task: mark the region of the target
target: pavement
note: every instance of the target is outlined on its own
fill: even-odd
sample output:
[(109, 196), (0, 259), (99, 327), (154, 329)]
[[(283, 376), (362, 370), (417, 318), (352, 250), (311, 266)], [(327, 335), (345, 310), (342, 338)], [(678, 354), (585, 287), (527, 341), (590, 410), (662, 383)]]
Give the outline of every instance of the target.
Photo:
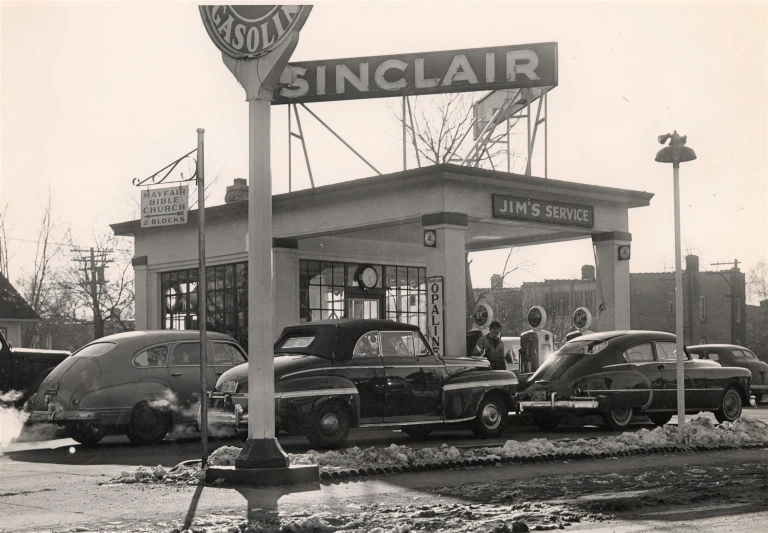
[[(672, 532), (702, 514), (687, 512), (693, 501), (683, 501), (666, 516), (617, 516), (613, 513), (574, 511), (571, 507), (551, 506), (555, 499), (541, 488), (567, 486), (572, 493), (586, 480), (604, 478), (593, 492), (617, 497), (616, 480), (626, 479), (626, 488), (634, 490), (650, 481), (638, 481), (631, 476), (646, 476), (654, 470), (661, 473), (675, 470), (711, 471), (714, 480), (726, 473), (744, 470), (744, 465), (764, 465), (763, 472), (751, 467), (724, 494), (737, 493), (755, 497), (744, 501), (727, 501), (722, 509), (708, 505), (710, 516), (696, 526), (696, 532), (761, 530), (768, 519), (768, 449), (760, 449), (550, 462), (542, 464), (509, 464), (386, 476), (370, 479), (298, 486), (254, 488), (204, 485), (149, 485), (101, 484), (122, 467), (101, 463), (78, 465), (77, 470), (60, 469), (49, 463), (1, 461), (5, 485), (0, 491), (0, 533), (85, 531), (124, 532), (171, 532), (189, 526), (191, 532), (240, 532), (249, 523), (262, 525), (250, 531), (280, 531), (264, 525), (291, 522), (293, 529), (282, 526), (283, 531), (335, 531), (340, 524), (347, 531), (397, 531), (402, 525), (428, 519), (438, 505), (441, 514), (452, 516), (461, 510), (454, 528), (444, 529), (435, 524), (419, 529), (451, 531), (496, 531), (478, 515), (484, 515), (509, 526), (523, 516), (531, 528), (554, 524), (575, 531), (650, 531), (662, 526)], [(508, 500), (499, 500), (482, 507), (491, 497), (460, 492), (476, 485), (485, 485), (517, 483)], [(755, 470), (751, 487), (739, 485)], [(727, 522), (737, 516), (739, 527), (728, 529)], [(365, 517), (365, 522), (355, 527), (353, 515)], [(510, 502), (522, 502), (529, 507), (516, 507)]]

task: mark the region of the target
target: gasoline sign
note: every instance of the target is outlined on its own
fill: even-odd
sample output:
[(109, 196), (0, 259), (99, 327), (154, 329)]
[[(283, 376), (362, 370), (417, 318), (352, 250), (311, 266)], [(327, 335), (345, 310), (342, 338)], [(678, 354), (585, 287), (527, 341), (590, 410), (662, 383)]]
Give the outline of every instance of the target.
[(538, 306), (533, 306), (529, 311), (527, 315), (527, 320), (530, 327), (534, 329), (538, 329), (543, 328), (546, 323), (547, 316), (545, 311), (542, 307)]
[(141, 227), (157, 227), (182, 224), (186, 224), (189, 205), (188, 200), (188, 185), (179, 185), (181, 186), (161, 189), (148, 189), (141, 192)]
[(253, 59), (266, 54), (276, 47), (289, 32), (308, 16), (310, 6), (290, 5), (209, 5), (199, 7), (203, 22), (210, 37), (222, 52), (235, 59)]
[(591, 313), (588, 308), (582, 307), (578, 307), (574, 312), (572, 319), (573, 324), (577, 329), (581, 331), (586, 330), (590, 327), (592, 319)]

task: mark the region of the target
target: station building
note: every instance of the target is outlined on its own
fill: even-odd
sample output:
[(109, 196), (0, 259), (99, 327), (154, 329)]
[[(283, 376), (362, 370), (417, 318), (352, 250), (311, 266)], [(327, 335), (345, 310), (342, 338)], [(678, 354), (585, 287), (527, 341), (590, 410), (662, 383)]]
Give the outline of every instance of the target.
[[(445, 353), (462, 353), (465, 349), (465, 253), (470, 252), (588, 238), (596, 245), (597, 275), (603, 288), (601, 305), (593, 329), (604, 330), (630, 328), (629, 261), (619, 258), (618, 247), (629, 244), (628, 209), (650, 205), (652, 193), (569, 182), (448, 164), (442, 164), (286, 193), (273, 195), (273, 288), (276, 338), (283, 326), (340, 317), (386, 318), (418, 325), (427, 334), (430, 312), (426, 278), (438, 276), (443, 278)], [(155, 228), (142, 228), (139, 219), (111, 225), (115, 235), (135, 238), (136, 329), (197, 329), (198, 254), (197, 211), (190, 211), (187, 224)], [(205, 208), (208, 328), (232, 335), (247, 347), (248, 305), (247, 199), (232, 189), (225, 204)]]

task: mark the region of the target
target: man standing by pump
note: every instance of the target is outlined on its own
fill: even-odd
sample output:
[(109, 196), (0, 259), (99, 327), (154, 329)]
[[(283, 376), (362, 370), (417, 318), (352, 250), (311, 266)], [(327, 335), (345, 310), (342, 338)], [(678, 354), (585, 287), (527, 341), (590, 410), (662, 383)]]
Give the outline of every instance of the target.
[(480, 338), (472, 352), (472, 356), (485, 357), (488, 359), (491, 365), (491, 370), (506, 370), (504, 343), (501, 339), (501, 324), (495, 320), (489, 324), (489, 333)]

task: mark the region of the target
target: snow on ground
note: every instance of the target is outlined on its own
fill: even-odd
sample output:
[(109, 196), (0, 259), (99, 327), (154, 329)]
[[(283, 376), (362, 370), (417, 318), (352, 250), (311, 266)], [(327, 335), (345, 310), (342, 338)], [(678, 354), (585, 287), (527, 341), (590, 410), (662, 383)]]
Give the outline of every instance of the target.
[[(351, 468), (404, 467), (417, 465), (477, 459), (521, 458), (547, 454), (584, 453), (591, 455), (606, 453), (610, 455), (677, 444), (677, 426), (666, 426), (650, 430), (643, 428), (636, 432), (628, 432), (615, 436), (567, 441), (555, 441), (539, 438), (523, 442), (508, 440), (504, 445), (461, 449), (444, 444), (440, 447), (415, 449), (394, 444), (385, 448), (373, 448), (361, 449), (357, 447), (339, 451), (319, 452), (312, 450), (305, 454), (288, 454), (291, 464), (317, 464), (322, 472), (332, 472)], [(741, 418), (732, 423), (715, 424), (708, 418), (701, 417), (689, 421), (684, 428), (685, 444), (690, 446), (741, 445), (753, 443), (768, 443), (768, 423), (755, 419)], [(179, 465), (169, 470), (159, 466), (153, 470), (142, 466), (131, 472), (123, 472), (105, 483), (150, 483), (154, 482), (194, 484), (204, 477), (199, 468)], [(214, 451), (209, 458), (210, 466), (225, 466), (234, 465), (234, 460), (241, 451), (240, 447), (224, 446)]]

